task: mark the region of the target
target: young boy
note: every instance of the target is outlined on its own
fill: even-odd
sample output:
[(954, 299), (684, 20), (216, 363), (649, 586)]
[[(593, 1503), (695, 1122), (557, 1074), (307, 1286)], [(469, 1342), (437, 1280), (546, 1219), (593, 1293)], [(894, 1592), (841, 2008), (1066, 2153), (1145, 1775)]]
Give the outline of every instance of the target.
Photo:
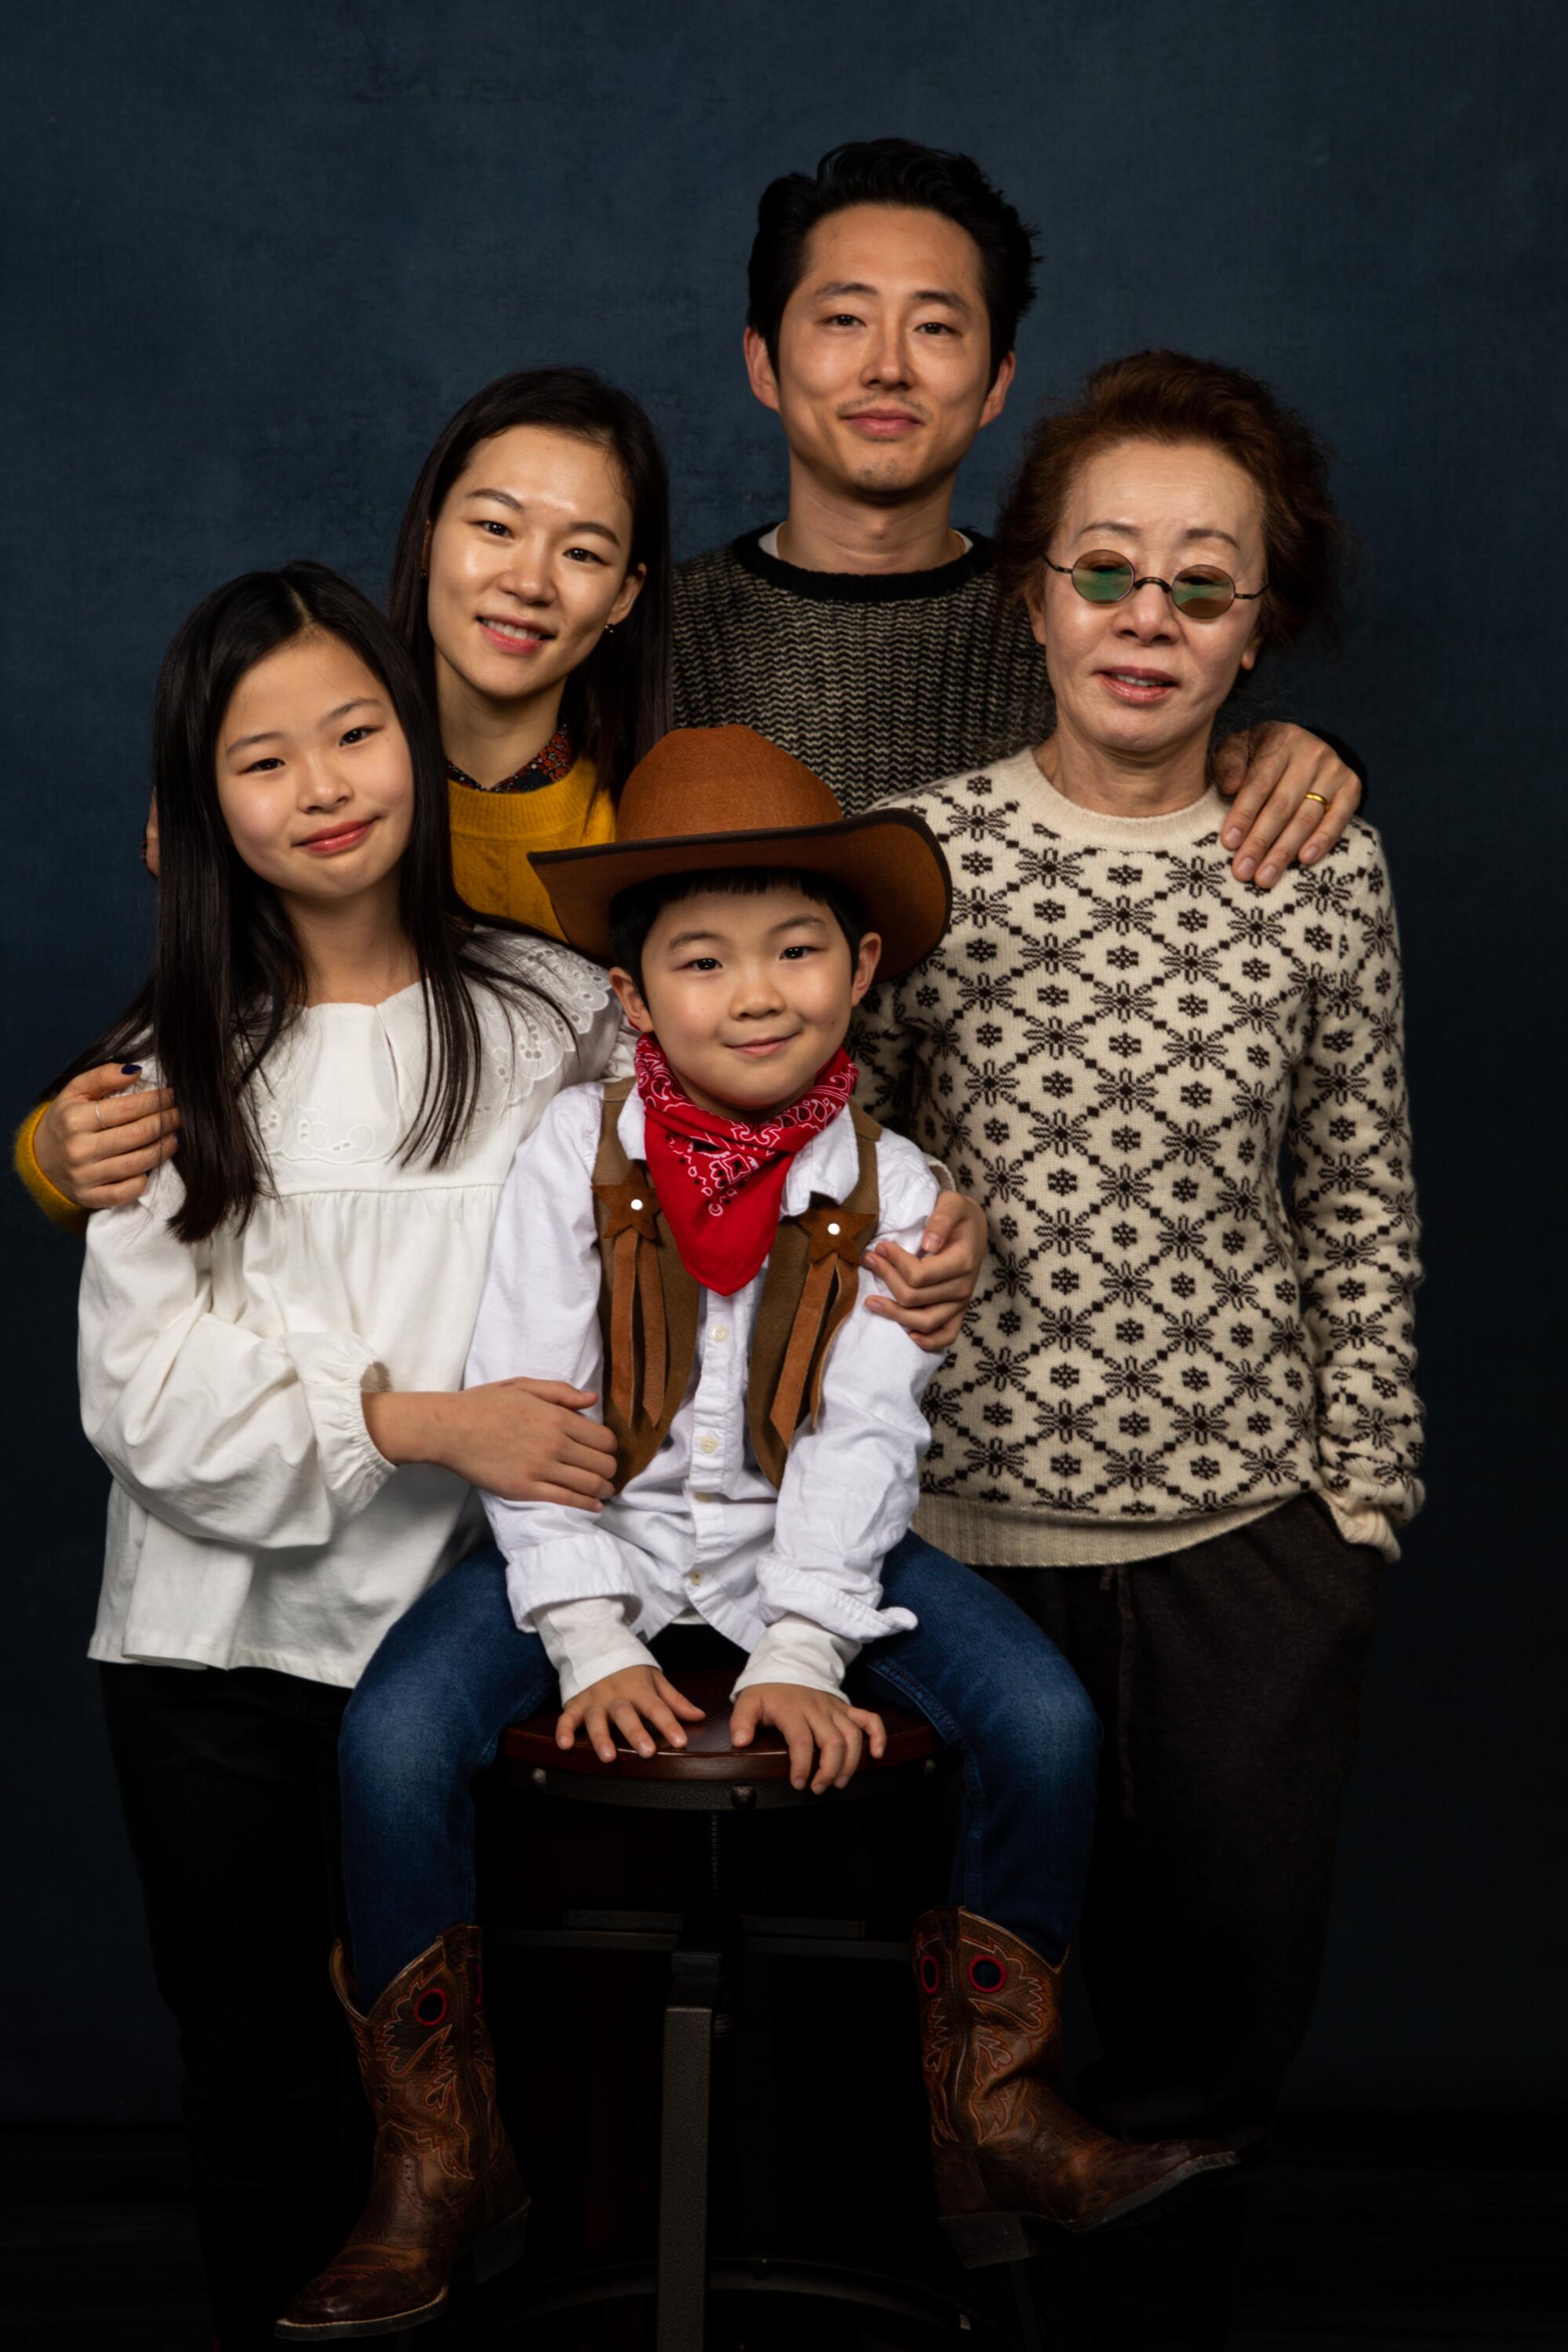
[(917, 1923), (914, 1952), (943, 2218), (961, 2255), (992, 2261), (1022, 2250), (1039, 2219), (1079, 2229), (1100, 2223), (1227, 2158), (1184, 2143), (1130, 2147), (1096, 2132), (1060, 2100), (1059, 1973), (1088, 1861), (1099, 1726), (1061, 1655), (994, 1588), (909, 1534), (929, 1432), (919, 1402), (934, 1365), (895, 1324), (852, 1310), (887, 1247), (915, 1251), (938, 1188), (923, 1156), (852, 1108), (856, 1072), (843, 1047), (853, 1011), (876, 975), (903, 972), (938, 944), (951, 903), (945, 861), (921, 823), (894, 810), (845, 820), (830, 790), (801, 762), (745, 727), (720, 727), (668, 734), (627, 782), (614, 845), (541, 856), (538, 866), (569, 942), (603, 961), (638, 1040), (636, 1080), (564, 1092), (523, 1147), (501, 1208), (468, 1377), (489, 1381), (521, 1370), (601, 1391), (620, 1448), (616, 1490), (595, 1526), (556, 1506), (486, 1501), (517, 1624), (538, 1632), (561, 1680), (560, 1744), (584, 1731), (605, 1763), (626, 1747), (681, 1746), (696, 1710), (660, 1669), (655, 1644), (666, 1626), (698, 1617), (736, 1649), (731, 1739), (743, 1746), (767, 1723), (786, 1740), (795, 1786), (839, 1787), (885, 1743), (878, 1696), (921, 1711), (965, 1758), (966, 1798), (952, 1902)]
[(669, 733), (627, 779), (613, 845), (537, 858), (568, 942), (604, 961), (638, 1039), (636, 1078), (565, 1089), (520, 1149), (500, 1202), (467, 1376), (475, 1384), (526, 1374), (597, 1394), (618, 1448), (613, 1489), (592, 1517), (563, 1501), (484, 1499), (496, 1546), (452, 1568), (392, 1631), (349, 1706), (339, 1755), (345, 1863), (362, 2038), (396, 2053), (398, 2078), (418, 2079), (422, 2040), (439, 2034), (440, 2128), (419, 2114), (428, 2161), (405, 2190), (409, 2119), (383, 2128), (370, 2209), (335, 2263), (297, 2299), (279, 2333), (352, 2335), (439, 2309), (451, 2263), (517, 2196), (479, 2020), (468, 2041), (449, 2026), (477, 1961), (470, 1786), (510, 1722), (561, 1695), (560, 1744), (584, 1732), (607, 1767), (624, 1748), (680, 1748), (699, 1713), (659, 1664), (665, 1629), (697, 1620), (735, 1653), (731, 1738), (742, 1746), (766, 1723), (786, 1740), (795, 1788), (840, 1786), (885, 1743), (879, 1697), (919, 1710), (963, 1757), (965, 1801), (951, 1903), (918, 1921), (913, 1948), (943, 2226), (967, 2263), (1012, 2259), (1047, 2225), (1094, 2228), (1230, 2157), (1184, 2141), (1127, 2145), (1090, 2127), (1060, 2096), (1059, 1976), (1089, 1860), (1100, 1731), (1081, 1686), (1050, 1641), (991, 1585), (908, 1534), (928, 1434), (919, 1399), (936, 1361), (892, 1321), (854, 1308), (874, 1290), (877, 1253), (917, 1248), (938, 1189), (923, 1156), (856, 1111), (845, 1034), (874, 973), (906, 971), (941, 940), (950, 907), (944, 858), (920, 818), (894, 810), (847, 819), (818, 777), (745, 727)]

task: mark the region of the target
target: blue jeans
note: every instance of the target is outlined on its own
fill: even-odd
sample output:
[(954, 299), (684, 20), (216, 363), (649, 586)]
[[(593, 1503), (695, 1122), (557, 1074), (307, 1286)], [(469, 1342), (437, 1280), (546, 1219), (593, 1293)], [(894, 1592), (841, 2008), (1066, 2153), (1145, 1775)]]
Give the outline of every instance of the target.
[[(850, 1674), (851, 1695), (874, 1706), (892, 1700), (922, 1715), (963, 1759), (965, 1801), (949, 1899), (1011, 1930), (1053, 1964), (1065, 1953), (1077, 1919), (1093, 1835), (1100, 1726), (1084, 1689), (1059, 1650), (1011, 1601), (979, 1576), (910, 1535), (887, 1558), (881, 1573), (885, 1601), (916, 1613), (918, 1627), (868, 1646)], [(348, 1704), (339, 1745), (343, 1867), (355, 1975), (363, 2004), (449, 1927), (477, 1916), (472, 1781), (494, 1759), (505, 1727), (550, 1703), (558, 1685), (542, 1642), (516, 1630), (507, 1600), (503, 1559), (492, 1547), (468, 1558), (431, 1588), (387, 1633)]]

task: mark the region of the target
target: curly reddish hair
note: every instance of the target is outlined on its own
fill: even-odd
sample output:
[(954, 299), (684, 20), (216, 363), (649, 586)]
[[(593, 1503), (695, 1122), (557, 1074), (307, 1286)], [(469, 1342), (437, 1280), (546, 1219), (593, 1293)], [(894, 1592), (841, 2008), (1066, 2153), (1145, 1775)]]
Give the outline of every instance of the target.
[(1279, 402), (1266, 383), (1238, 369), (1166, 350), (1141, 352), (1103, 364), (1088, 375), (1080, 399), (1045, 414), (1030, 431), (1019, 467), (1005, 492), (996, 530), (996, 579), (1005, 599), (1021, 602), (1041, 578), (1041, 565), (1081, 467), (1099, 452), (1122, 442), (1204, 443), (1220, 450), (1250, 475), (1261, 496), (1268, 591), (1258, 606), (1261, 646), (1290, 647), (1312, 629), (1335, 636), (1345, 534), (1328, 491), (1329, 450), (1302, 418)]

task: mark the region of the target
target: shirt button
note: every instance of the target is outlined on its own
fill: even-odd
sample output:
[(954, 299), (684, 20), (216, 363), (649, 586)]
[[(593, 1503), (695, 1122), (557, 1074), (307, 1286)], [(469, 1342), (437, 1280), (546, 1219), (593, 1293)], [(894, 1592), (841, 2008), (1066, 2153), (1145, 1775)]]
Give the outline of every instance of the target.
[(728, 1324), (717, 1323), (711, 1327), (710, 1337), (714, 1341), (722, 1343), (728, 1340), (730, 1334)]
[(687, 1581), (693, 1586), (700, 1586), (703, 1581), (703, 1573), (700, 1570), (694, 1570), (688, 1573)]
[(693, 1503), (698, 1505), (710, 1506), (718, 1502), (720, 1498), (716, 1493), (710, 1490), (692, 1491), (690, 1498)]
[(719, 1438), (711, 1433), (705, 1433), (697, 1440), (698, 1449), (706, 1454), (711, 1454), (719, 1451)]

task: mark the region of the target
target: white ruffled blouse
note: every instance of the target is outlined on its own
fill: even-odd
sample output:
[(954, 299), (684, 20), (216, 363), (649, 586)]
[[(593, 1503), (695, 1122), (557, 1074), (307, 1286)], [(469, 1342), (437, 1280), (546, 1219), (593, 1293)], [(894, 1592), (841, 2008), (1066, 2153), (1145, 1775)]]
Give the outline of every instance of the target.
[(365, 1391), (459, 1389), (479, 1303), (497, 1204), (518, 1146), (560, 1087), (627, 1067), (618, 1010), (599, 969), (553, 943), (487, 931), (480, 944), (550, 999), (519, 1005), (476, 988), (485, 1063), (478, 1108), (467, 1137), (447, 1165), (400, 1164), (398, 1150), (420, 1099), (426, 1067), (423, 988), (416, 984), (375, 1006), (325, 1004), (303, 1012), (269, 1058), (256, 1098), (276, 1188), (238, 1233), (226, 1226), (195, 1247), (178, 1242), (167, 1223), (182, 1197), (176, 1160), (158, 1170), (139, 1202), (92, 1218), (80, 1295), (79, 1370), (84, 1429), (112, 1472), (103, 1586), (89, 1654), (100, 1660), (259, 1667), (352, 1686), (391, 1623), (486, 1531), (474, 1494), (454, 1473), (424, 1465), (394, 1469), (370, 1440), (362, 1406)]

